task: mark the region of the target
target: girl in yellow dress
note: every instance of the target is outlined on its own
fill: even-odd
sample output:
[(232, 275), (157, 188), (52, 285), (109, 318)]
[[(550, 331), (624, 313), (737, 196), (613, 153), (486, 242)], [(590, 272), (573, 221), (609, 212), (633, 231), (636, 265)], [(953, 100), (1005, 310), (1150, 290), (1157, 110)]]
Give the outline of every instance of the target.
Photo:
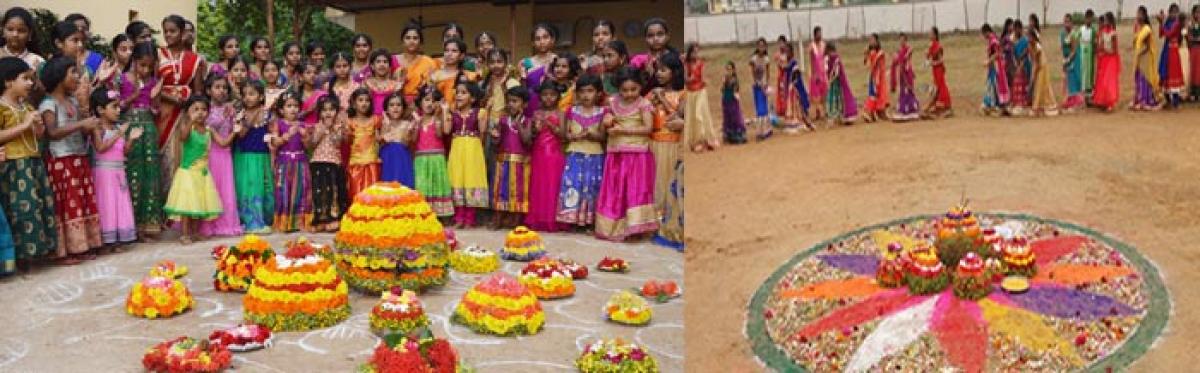
[(188, 125), (179, 127), (177, 137), (181, 147), (180, 163), (174, 174), (173, 180), (164, 209), (169, 219), (180, 220), (181, 233), (180, 240), (183, 244), (191, 244), (194, 220), (211, 220), (217, 218), (222, 212), (222, 205), (211, 174), (208, 169), (208, 152), (211, 136), (204, 122), (208, 115), (209, 101), (202, 96), (192, 96), (183, 105), (182, 109), (186, 116)]
[(1047, 61), (1039, 33), (1034, 27), (1027, 30), (1031, 44), (1031, 58), (1034, 70), (1032, 75), (1033, 85), (1032, 114), (1035, 116), (1057, 115), (1056, 100), (1050, 83), (1049, 72), (1047, 68)]

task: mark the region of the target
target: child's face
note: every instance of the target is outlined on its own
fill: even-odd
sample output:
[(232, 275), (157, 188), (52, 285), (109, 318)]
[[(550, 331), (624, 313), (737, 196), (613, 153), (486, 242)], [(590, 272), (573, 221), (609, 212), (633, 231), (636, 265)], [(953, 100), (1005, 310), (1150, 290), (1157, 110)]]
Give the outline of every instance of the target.
[(239, 42), (235, 39), (230, 39), (223, 45), (222, 50), (222, 55), (224, 59), (230, 59), (236, 57), (239, 52)]
[(14, 80), (5, 82), (5, 87), (7, 87), (7, 92), (11, 92), (16, 98), (22, 98), (27, 97), (33, 85), (33, 80), (34, 70), (27, 70), (17, 76)]
[(365, 60), (369, 57), (371, 45), (366, 40), (362, 38), (358, 38), (354, 43), (353, 48), (353, 53), (355, 58), (359, 60)]
[(593, 29), (592, 36), (594, 47), (602, 48), (602, 47), (606, 46), (608, 42), (612, 40), (613, 35), (611, 30), (606, 26), (598, 26)]
[(297, 100), (293, 97), (294, 98), (288, 98), (284, 103), (280, 111), (282, 116), (286, 119), (291, 120), (295, 119), (299, 112), (299, 104)]
[(168, 46), (177, 44), (181, 42), (182, 35), (182, 31), (179, 26), (173, 22), (168, 22), (164, 21), (161, 26), (162, 26), (162, 34), (164, 40)]
[(540, 102), (543, 109), (551, 109), (557, 107), (558, 102), (559, 98), (559, 94), (556, 90), (548, 89), (544, 89), (539, 92)]
[(228, 82), (222, 79), (214, 82), (208, 90), (208, 95), (215, 101), (221, 102), (225, 101), (228, 97)]
[(619, 90), (621, 96), (624, 100), (629, 101), (633, 101), (637, 99), (640, 95), (641, 86), (637, 83), (631, 80), (626, 80), (620, 85)]
[(302, 57), (302, 53), (299, 47), (290, 47), (285, 54), (285, 60), (288, 65), (295, 66), (299, 64)]
[(540, 53), (546, 53), (552, 48), (555, 41), (553, 36), (546, 30), (542, 28), (540, 28), (534, 33), (533, 42), (536, 51)]
[(597, 91), (594, 87), (589, 85), (590, 86), (581, 86), (577, 88), (575, 93), (579, 103), (584, 104), (590, 106), (595, 104), (596, 94), (597, 96)]
[(55, 41), (56, 46), (61, 50), (63, 55), (69, 57), (74, 58), (78, 56), (81, 51), (82, 53), (84, 36), (83, 32), (77, 32), (66, 37), (65, 40), (59, 41)]
[(386, 104), (386, 113), (389, 118), (398, 119), (402, 117), (404, 109), (404, 103), (403, 98), (395, 97), (388, 100)]
[(279, 68), (274, 63), (265, 65), (262, 72), (264, 80), (269, 84), (274, 84), (278, 81), (279, 77)]
[(669, 36), (665, 28), (661, 25), (655, 24), (646, 29), (645, 41), (650, 50), (658, 51), (664, 49), (669, 40)]
[(444, 47), (444, 51), (443, 58), (445, 65), (450, 66), (457, 66), (461, 59), (461, 51), (456, 43), (446, 43)]
[(325, 50), (320, 47), (313, 49), (309, 56), (310, 61), (314, 64), (318, 66), (324, 66), (324, 62), (326, 55)]
[(118, 121), (120, 116), (120, 101), (114, 100), (99, 108), (99, 116), (109, 123), (113, 123)]
[(507, 64), (507, 61), (498, 55), (493, 55), (488, 61), (489, 70), (496, 73), (503, 72)]
[(204, 123), (204, 122), (208, 115), (208, 105), (202, 102), (198, 102), (191, 106), (188, 110), (188, 117), (192, 123)]
[(432, 94), (427, 94), (420, 102), (422, 113), (432, 113), (435, 109), (437, 104)]
[(154, 57), (147, 55), (148, 56), (143, 56), (135, 61), (134, 62), (134, 71), (138, 76), (143, 77), (150, 77), (153, 70), (154, 61)]
[(473, 102), (473, 98), (469, 90), (465, 85), (458, 84), (455, 89), (454, 101), (457, 107), (461, 107), (470, 106)]
[(244, 104), (248, 107), (256, 107), (262, 104), (263, 95), (257, 88), (250, 85), (246, 85), (247, 88), (243, 89), (242, 99)]
[(762, 52), (766, 52), (768, 46), (766, 41), (765, 40), (761, 40), (756, 43), (756, 51), (762, 53)]
[(129, 61), (131, 57), (132, 53), (133, 43), (127, 40), (118, 44), (117, 48), (114, 53), (115, 57), (118, 62), (125, 63)]
[(554, 77), (558, 80), (565, 80), (570, 78), (570, 68), (569, 61), (564, 58), (557, 58), (554, 63), (553, 69), (553, 73)]
[(478, 53), (482, 56), (486, 56), (487, 52), (495, 48), (495, 42), (489, 37), (483, 34), (478, 40), (476, 47)]
[(376, 77), (385, 77), (390, 73), (391, 69), (390, 60), (390, 56), (382, 55), (378, 55), (372, 62), (372, 71)]
[(4, 22), (3, 29), (3, 36), (6, 42), (6, 45), (25, 48), (29, 40), (30, 32), (29, 26), (21, 19), (17, 17), (13, 17)]
[(371, 98), (367, 95), (358, 95), (354, 97), (354, 103), (356, 112), (362, 115), (371, 115)]
[(421, 42), (421, 38), (416, 30), (408, 30), (403, 36), (402, 40), (406, 51), (411, 53), (415, 53), (420, 50)]
[(607, 70), (614, 71), (623, 65), (624, 63), (622, 56), (614, 49), (610, 47), (605, 47), (602, 53), (602, 57), (604, 65)]
[(310, 85), (310, 86), (314, 84), (317, 73), (315, 65), (307, 65), (303, 69), (303, 71), (301, 75), (301, 79), (304, 84)]
[(669, 86), (673, 78), (673, 71), (668, 67), (660, 63), (656, 63), (655, 78), (660, 86)]
[(65, 78), (60, 85), (64, 92), (74, 92), (78, 88), (79, 80), (79, 70), (76, 66), (72, 66), (68, 68), (67, 73)]
[(735, 71), (733, 66), (727, 65), (725, 67), (726, 76), (731, 77), (734, 75)]
[(350, 69), (351, 69), (350, 62), (344, 59), (335, 59), (333, 66), (333, 70), (336, 77), (340, 79), (345, 79), (349, 77)]
[(337, 108), (333, 104), (333, 102), (329, 102), (322, 105), (319, 115), (321, 121), (326, 123), (330, 122), (337, 117), (338, 113)]
[(266, 61), (270, 59), (271, 51), (269, 46), (266, 41), (260, 41), (255, 43), (253, 47), (253, 54), (256, 60), (261, 61)]
[(240, 83), (245, 82), (248, 76), (248, 69), (245, 63), (241, 62), (236, 62), (230, 70), (230, 77), (232, 81)]

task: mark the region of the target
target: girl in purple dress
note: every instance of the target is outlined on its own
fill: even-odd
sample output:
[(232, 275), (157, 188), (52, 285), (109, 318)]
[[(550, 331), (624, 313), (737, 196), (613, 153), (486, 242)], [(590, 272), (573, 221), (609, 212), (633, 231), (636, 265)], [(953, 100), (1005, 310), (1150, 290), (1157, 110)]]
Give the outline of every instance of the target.
[(304, 145), (308, 132), (306, 126), (298, 118), (300, 104), (298, 94), (288, 91), (278, 98), (273, 109), (279, 120), (272, 123), (270, 127), (272, 144), (277, 150), (275, 158), (275, 208), (274, 229), (278, 232), (293, 232), (299, 230), (310, 231), (311, 214), (312, 208), (309, 164)]

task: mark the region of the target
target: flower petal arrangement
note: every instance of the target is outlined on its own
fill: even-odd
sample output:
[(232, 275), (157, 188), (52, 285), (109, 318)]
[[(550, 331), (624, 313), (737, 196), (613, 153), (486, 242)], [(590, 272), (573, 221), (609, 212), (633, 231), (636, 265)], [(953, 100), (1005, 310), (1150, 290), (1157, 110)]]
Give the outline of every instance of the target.
[(201, 373), (213, 373), (223, 371), (231, 365), (232, 355), (229, 350), (218, 344), (212, 344), (207, 341), (188, 337), (180, 337), (160, 343), (147, 349), (141, 362), (146, 371), (160, 373), (174, 373), (178, 372)]
[[(966, 371), (1091, 371), (1120, 370), (1146, 351), (1162, 331), (1169, 316), (1169, 298), (1155, 267), (1134, 249), (1084, 227), (1020, 214), (974, 214), (962, 207), (944, 215), (913, 217), (864, 228), (817, 245), (795, 257), (769, 278), (752, 301), (746, 329), (756, 355), (771, 369), (783, 371), (861, 371), (897, 367), (902, 370), (935, 371), (947, 368)], [(917, 286), (896, 286), (896, 260), (903, 261), (905, 276), (923, 281)], [(940, 245), (936, 241), (969, 238), (969, 241)], [(942, 269), (937, 266), (956, 256), (955, 265)], [(932, 283), (931, 278), (945, 279), (946, 283)]]
[(475, 274), (481, 274), (493, 272), (499, 268), (499, 256), (493, 251), (481, 248), (479, 246), (473, 245), (463, 249), (453, 251), (450, 255), (450, 264), (451, 268), (459, 272)]
[(525, 262), (530, 261), (544, 257), (546, 253), (541, 236), (536, 232), (524, 226), (519, 226), (510, 231), (506, 236), (504, 246), (500, 254), (503, 259), (513, 261), (521, 261)]
[(645, 350), (636, 344), (626, 342), (620, 338), (599, 340), (586, 346), (580, 356), (575, 362), (577, 368), (584, 373), (659, 373), (659, 368), (654, 357)]
[(408, 335), (419, 334), (428, 327), (430, 323), (425, 313), (422, 305), (415, 292), (397, 287), (382, 294), (379, 302), (371, 311), (369, 315), (369, 322), (372, 333), (382, 337), (393, 334)]
[(652, 310), (644, 298), (629, 291), (623, 290), (614, 294), (603, 307), (608, 320), (614, 322), (621, 324), (638, 326), (648, 324), (652, 316)]
[(606, 256), (599, 261), (597, 265), (597, 269), (604, 272), (625, 273), (629, 271), (629, 264), (624, 259), (618, 258), (611, 258)]
[(395, 182), (382, 182), (373, 185), (358, 194), (342, 219), (339, 230), (334, 237), (333, 257), (338, 271), (350, 286), (373, 293), (381, 293), (397, 286), (416, 291), (435, 286), (443, 286), (448, 280), (449, 252), (445, 230), (428, 204), (420, 193)]
[(159, 276), (177, 279), (186, 276), (189, 271), (188, 267), (182, 265), (178, 265), (172, 260), (164, 260), (155, 264), (155, 266), (151, 268), (150, 273), (151, 276)]
[(546, 258), (533, 260), (521, 270), (518, 278), (519, 282), (541, 299), (545, 300), (562, 298), (572, 296), (576, 290), (573, 281), (573, 275), (557, 260)]
[(392, 335), (385, 338), (377, 345), (369, 362), (360, 366), (357, 371), (361, 373), (449, 373), (466, 372), (467, 370), (459, 361), (457, 353), (450, 343), (446, 340), (429, 336), (415, 337), (396, 335)]
[(648, 280), (643, 285), (638, 291), (642, 296), (653, 299), (659, 303), (665, 303), (672, 299), (682, 296), (677, 284), (673, 281), (667, 280), (662, 281)]
[(134, 283), (126, 300), (126, 311), (131, 315), (151, 319), (171, 317), (182, 313), (191, 308), (194, 302), (190, 292), (182, 282), (172, 277), (162, 275), (161, 271), (152, 271), (155, 275), (148, 276), (138, 282)]
[(227, 291), (245, 292), (253, 283), (255, 270), (266, 263), (275, 254), (268, 243), (254, 234), (244, 236), (240, 243), (235, 246), (225, 247), (216, 263), (216, 269), (214, 273), (214, 288), (218, 291)]
[(222, 346), (233, 352), (247, 352), (265, 348), (271, 346), (274, 337), (270, 329), (264, 326), (255, 324), (243, 324), (233, 327), (214, 331), (210, 334), (209, 339), (210, 344)]
[(262, 266), (256, 268), (254, 282), (243, 298), (244, 317), (248, 321), (263, 325), (274, 331), (301, 331), (333, 326), (349, 317), (348, 288), (338, 275), (332, 264), (316, 252), (320, 249), (302, 237), (296, 241), (287, 243), (287, 252), (272, 257)]
[(455, 309), (452, 321), (466, 326), (479, 333), (501, 335), (525, 334), (530, 335), (538, 333), (545, 321), (545, 316), (539, 299), (516, 279), (506, 273), (498, 272), (482, 280), (465, 293)]
[(556, 259), (567, 271), (571, 273), (574, 280), (582, 280), (587, 278), (589, 274), (588, 267), (577, 262), (573, 260), (564, 258)]

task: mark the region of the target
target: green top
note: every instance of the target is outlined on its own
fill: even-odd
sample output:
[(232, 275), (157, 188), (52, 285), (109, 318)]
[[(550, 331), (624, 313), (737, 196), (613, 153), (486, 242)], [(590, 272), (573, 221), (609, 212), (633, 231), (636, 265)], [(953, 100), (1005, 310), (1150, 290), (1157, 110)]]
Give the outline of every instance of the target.
[(185, 168), (190, 168), (199, 160), (204, 159), (206, 160), (209, 147), (209, 132), (201, 133), (193, 129), (183, 145), (181, 155), (180, 167)]

